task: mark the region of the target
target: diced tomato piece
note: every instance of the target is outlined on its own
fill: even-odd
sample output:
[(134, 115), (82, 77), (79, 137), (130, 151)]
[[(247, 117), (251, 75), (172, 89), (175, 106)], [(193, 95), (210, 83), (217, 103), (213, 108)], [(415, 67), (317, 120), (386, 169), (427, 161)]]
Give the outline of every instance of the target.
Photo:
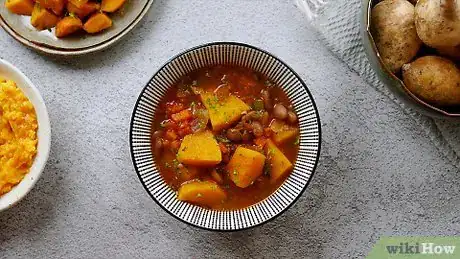
[(184, 110), (184, 105), (181, 103), (176, 102), (172, 101), (174, 102), (168, 102), (166, 105), (166, 113), (169, 114), (174, 114), (179, 112), (183, 110)]
[(174, 129), (178, 128), (178, 126), (174, 121), (167, 119), (169, 120), (165, 120), (161, 123), (161, 127), (168, 129)]
[(267, 141), (267, 139), (263, 137), (258, 137), (260, 138), (256, 138), (254, 141), (255, 145), (256, 145), (261, 148), (263, 148), (265, 145)]
[(188, 109), (186, 109), (174, 114), (172, 114), (171, 118), (176, 122), (185, 121), (191, 119), (193, 115), (191, 111)]
[(270, 128), (264, 128), (264, 135), (269, 138), (273, 135), (273, 130)]
[(170, 129), (168, 130), (167, 130), (165, 134), (165, 138), (172, 141), (176, 140), (178, 137), (175, 131)]
[(173, 149), (175, 152), (179, 150), (181, 143), (179, 140), (175, 140), (173, 141), (172, 141), (170, 145), (171, 149)]

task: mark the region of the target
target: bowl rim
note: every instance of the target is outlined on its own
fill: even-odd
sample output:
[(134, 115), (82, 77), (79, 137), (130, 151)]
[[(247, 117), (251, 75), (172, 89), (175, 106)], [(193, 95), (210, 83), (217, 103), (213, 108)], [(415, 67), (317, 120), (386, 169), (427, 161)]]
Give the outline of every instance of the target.
[[(22, 200), (33, 188), (43, 172), (46, 164), (48, 160), (51, 147), (51, 128), (50, 121), (46, 105), (40, 93), (28, 77), (27, 77), (16, 67), (5, 60), (0, 59), (0, 67), (4, 67), (12, 76), (17, 78), (20, 80), (14, 80), (17, 86), (29, 100), (33, 104), (37, 118), (38, 126), (37, 137), (38, 141), (37, 146), (37, 153), (34, 159), (34, 161), (28, 172), (21, 181), (20, 183), (13, 187), (11, 191), (1, 196), (0, 197), (0, 212), (8, 209), (12, 207)], [(6, 79), (12, 79), (5, 75)]]
[(45, 54), (56, 56), (64, 56), (68, 57), (79, 56), (101, 51), (110, 47), (126, 36), (145, 16), (152, 6), (155, 0), (148, 0), (144, 7), (137, 17), (134, 19), (135, 20), (113, 37), (106, 40), (97, 44), (87, 47), (83, 48), (67, 49), (58, 48), (48, 45), (35, 42), (27, 39), (17, 32), (12, 28), (5, 22), (3, 17), (0, 14), (0, 25), (9, 35), (22, 44), (39, 52)]
[[(424, 108), (430, 110), (428, 111), (434, 112), (438, 115), (446, 116), (449, 118), (460, 118), (460, 113), (450, 113), (443, 109), (437, 107), (426, 102), (418, 97), (408, 89), (404, 82), (398, 77), (388, 69), (387, 65), (384, 63), (379, 51), (377, 48), (374, 38), (371, 31), (371, 19), (372, 9), (376, 0), (363, 0), (368, 2), (365, 9), (366, 14), (365, 19), (366, 24), (365, 25), (366, 36), (368, 37), (371, 47), (378, 61), (381, 70), (387, 75), (394, 81), (397, 82), (407, 95), (409, 95), (414, 103), (420, 105)], [(366, 51), (367, 56), (371, 54)]]
[[(284, 213), (296, 203), (306, 190), (310, 183), (316, 171), (319, 161), (321, 152), (322, 136), (321, 124), (319, 111), (311, 93), (305, 82), (303, 80), (290, 66), (278, 57), (269, 52), (257, 47), (244, 43), (233, 41), (215, 41), (202, 44), (196, 46), (182, 51), (166, 61), (163, 65), (160, 66), (150, 79), (149, 79), (140, 93), (135, 104), (131, 118), (129, 134), (129, 139), (131, 158), (133, 164), (137, 175), (142, 185), (153, 201), (165, 211), (176, 219), (190, 226), (209, 231), (216, 232), (234, 232), (241, 231), (257, 227), (265, 224), (275, 219)], [(201, 48), (217, 45), (229, 45), (246, 47), (263, 53), (275, 59), (288, 69), (299, 81), (306, 91), (312, 103), (318, 123), (318, 149), (316, 155), (316, 159), (309, 178), (297, 196), (283, 209), (279, 213), (268, 219), (257, 224), (251, 225), (246, 227), (234, 229), (218, 229), (208, 228), (188, 222), (167, 209), (157, 200), (149, 190), (143, 180), (139, 172), (139, 169), (136, 163), (133, 148), (133, 132), (134, 118), (139, 104), (142, 97), (149, 86), (149, 83), (169, 64), (174, 60), (186, 54)], [(280, 187), (286, 183), (284, 182)], [(274, 194), (272, 193), (269, 197)]]

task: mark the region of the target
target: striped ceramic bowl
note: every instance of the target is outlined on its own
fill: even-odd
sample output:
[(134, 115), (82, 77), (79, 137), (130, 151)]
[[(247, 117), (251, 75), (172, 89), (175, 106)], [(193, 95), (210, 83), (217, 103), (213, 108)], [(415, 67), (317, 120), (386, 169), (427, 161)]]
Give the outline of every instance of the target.
[[(306, 188), (315, 170), (319, 158), (320, 150), (321, 135), (319, 114), (313, 99), (306, 85), (298, 75), (287, 65), (281, 60), (267, 52), (246, 44), (226, 42), (219, 42), (202, 45), (186, 51), (173, 58), (163, 66), (152, 78), (142, 91), (136, 103), (132, 117), (130, 129), (130, 144), (133, 163), (139, 178), (149, 195), (166, 211), (183, 222), (205, 229), (221, 231), (229, 231), (245, 229), (260, 225), (278, 216), (290, 207), (301, 195)], [(193, 70), (218, 64), (231, 64), (250, 68), (267, 76), (284, 90), (293, 103), (295, 111), (299, 117), (300, 131), (300, 147), (294, 170), (277, 191), (263, 201), (243, 209), (228, 211), (218, 211), (206, 209), (177, 200), (175, 192), (165, 183), (156, 167), (151, 148), (151, 133), (155, 110), (168, 88), (175, 84), (179, 78)]]

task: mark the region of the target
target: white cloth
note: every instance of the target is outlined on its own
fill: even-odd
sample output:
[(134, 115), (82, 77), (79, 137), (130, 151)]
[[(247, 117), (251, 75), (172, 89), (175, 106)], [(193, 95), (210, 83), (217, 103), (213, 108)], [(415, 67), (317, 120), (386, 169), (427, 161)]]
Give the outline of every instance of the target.
[(401, 107), (423, 130), (432, 141), (435, 146), (458, 168), (460, 168), (460, 158), (458, 154), (460, 151), (459, 123), (440, 120), (436, 120), (420, 114), (407, 106), (394, 96), (390, 91), (378, 78), (376, 74), (372, 69), (365, 54), (360, 32), (361, 0), (295, 0), (298, 7), (305, 13), (310, 25), (320, 34), (326, 45), (335, 55), (341, 59), (353, 70), (366, 80), (369, 84)]

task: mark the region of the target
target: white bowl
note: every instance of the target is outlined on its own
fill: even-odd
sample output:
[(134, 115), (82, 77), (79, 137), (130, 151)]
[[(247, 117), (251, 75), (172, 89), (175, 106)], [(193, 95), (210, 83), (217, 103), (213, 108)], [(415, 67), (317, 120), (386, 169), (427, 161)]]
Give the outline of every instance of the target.
[(49, 117), (45, 103), (38, 90), (26, 76), (15, 67), (9, 63), (1, 59), (0, 60), (0, 77), (14, 81), (17, 85), (29, 99), (35, 108), (38, 122), (38, 143), (37, 154), (28, 174), (24, 178), (24, 179), (9, 192), (0, 197), (0, 212), (7, 209), (14, 205), (27, 195), (40, 177), (43, 171), (49, 156), (51, 141), (51, 130)]

